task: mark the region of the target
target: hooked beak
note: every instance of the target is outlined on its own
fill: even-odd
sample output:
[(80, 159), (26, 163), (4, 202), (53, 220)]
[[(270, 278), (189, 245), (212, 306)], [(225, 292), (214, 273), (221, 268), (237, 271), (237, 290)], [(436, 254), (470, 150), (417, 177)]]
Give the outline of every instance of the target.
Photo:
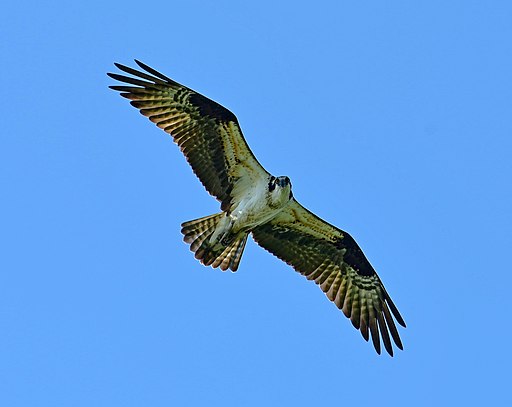
[(279, 177), (277, 180), (277, 182), (280, 187), (284, 187), (290, 184), (290, 181), (288, 177)]

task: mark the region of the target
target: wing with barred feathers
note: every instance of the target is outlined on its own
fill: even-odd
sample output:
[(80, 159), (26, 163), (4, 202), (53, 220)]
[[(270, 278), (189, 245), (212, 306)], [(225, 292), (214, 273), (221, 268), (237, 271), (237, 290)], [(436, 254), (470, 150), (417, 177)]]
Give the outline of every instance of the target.
[(323, 291), (351, 321), (355, 328), (359, 329), (364, 339), (368, 341), (370, 334), (376, 351), (380, 354), (381, 346), (380, 337), (387, 351), (392, 357), (393, 351), (390, 337), (399, 349), (403, 348), (394, 319), (405, 328), (405, 323), (398, 310), (391, 300), (380, 279), (358, 245), (350, 235), (324, 221), (303, 207), (293, 199), (284, 210), (269, 222), (258, 227), (252, 231), (255, 242), (291, 266), (309, 280), (313, 280)]
[(229, 210), (233, 199), (232, 192), (236, 182), (244, 177), (244, 184), (251, 184), (269, 175), (255, 158), (245, 140), (235, 115), (223, 106), (176, 82), (139, 61), (135, 61), (144, 72), (116, 63), (115, 66), (132, 77), (108, 72), (109, 77), (129, 85), (117, 85), (109, 87), (119, 92), (124, 97), (145, 116), (163, 130), (171, 135), (180, 148), (193, 170), (207, 190), (220, 201), (222, 210)]

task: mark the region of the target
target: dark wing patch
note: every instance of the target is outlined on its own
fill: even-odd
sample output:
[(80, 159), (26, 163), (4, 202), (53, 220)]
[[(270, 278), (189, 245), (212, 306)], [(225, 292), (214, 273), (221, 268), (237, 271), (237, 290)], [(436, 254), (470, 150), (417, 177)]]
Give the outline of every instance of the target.
[(381, 350), (380, 339), (389, 354), (394, 355), (390, 337), (399, 349), (404, 349), (393, 318), (401, 325), (405, 327), (405, 322), (391, 300), (380, 279), (353, 238), (344, 232), (323, 221), (294, 201), (292, 201), (289, 208), (269, 222), (254, 229), (252, 233), (255, 240), (258, 244), (291, 266), (309, 280), (313, 280), (322, 290), (351, 321), (354, 327), (360, 331), (364, 339), (368, 341), (370, 336), (378, 354)]
[(193, 170), (207, 190), (222, 202), (221, 208), (228, 211), (232, 198), (231, 193), (235, 182), (245, 173), (235, 167), (243, 165), (266, 175), (266, 172), (257, 161), (246, 143), (234, 114), (219, 104), (176, 82), (143, 63), (135, 61), (146, 73), (120, 64), (115, 64), (120, 70), (135, 77), (111, 73), (107, 73), (111, 78), (133, 86), (109, 86), (114, 90), (119, 91), (122, 96), (130, 100), (132, 105), (159, 127), (171, 135), (182, 151)]
[(359, 246), (352, 237), (347, 233), (343, 231), (343, 237), (336, 237), (334, 241), (334, 245), (337, 249), (346, 251), (343, 257), (344, 262), (354, 269), (358, 274), (365, 276), (370, 276), (376, 273), (373, 268), (366, 258), (364, 254)]
[(211, 103), (212, 101), (203, 96), (196, 93), (191, 95), (189, 99), (191, 103), (198, 107), (200, 115), (211, 117), (220, 122), (232, 122), (237, 123), (237, 120), (234, 114), (228, 110), (217, 103)]

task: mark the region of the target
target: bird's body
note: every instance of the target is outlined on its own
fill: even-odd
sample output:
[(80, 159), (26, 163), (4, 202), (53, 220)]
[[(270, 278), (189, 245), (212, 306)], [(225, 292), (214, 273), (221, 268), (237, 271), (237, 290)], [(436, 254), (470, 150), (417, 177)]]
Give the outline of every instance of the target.
[[(234, 202), (232, 208), (226, 215), (233, 223), (233, 231), (244, 230), (251, 230), (255, 227), (267, 222), (278, 214), (289, 202), (291, 198), (291, 185), (285, 176), (282, 183), (273, 181), (278, 178), (270, 176), (253, 184), (249, 184), (239, 181), (241, 186), (235, 185), (234, 194), (243, 197), (238, 201)], [(269, 191), (268, 185), (273, 182), (276, 184), (273, 190)], [(240, 193), (235, 189), (240, 188)]]
[(178, 83), (136, 60), (145, 73), (116, 63), (117, 68), (135, 77), (113, 74), (108, 75), (131, 86), (110, 86), (118, 91), (155, 124), (171, 135), (184, 154), (195, 173), (208, 191), (221, 202), (221, 212), (181, 224), (184, 238), (197, 257), (204, 265), (237, 271), (249, 233), (258, 244), (290, 265), (308, 279), (315, 281), (329, 298), (341, 309), (366, 340), (371, 336), (375, 348), (379, 354), (381, 338), (388, 353), (393, 355), (390, 337), (401, 350), (402, 345), (393, 317), (404, 327), (404, 322), (373, 268), (353, 238), (347, 233), (329, 224), (306, 209), (295, 200), (289, 178), (285, 176), (276, 177), (268, 173), (255, 158), (244, 139), (236, 118), (231, 112), (215, 102)]
[[(191, 249), (202, 263), (207, 266), (219, 267), (223, 270), (230, 269), (235, 272), (238, 267), (248, 234), (261, 225), (265, 224), (275, 217), (288, 205), (292, 198), (291, 187), (288, 177), (277, 177), (269, 176), (249, 184), (244, 178), (238, 180), (234, 187), (234, 195), (241, 198), (233, 200), (231, 207), (228, 211), (183, 223), (182, 230), (186, 242), (191, 244)], [(275, 184), (271, 192), (267, 185)]]

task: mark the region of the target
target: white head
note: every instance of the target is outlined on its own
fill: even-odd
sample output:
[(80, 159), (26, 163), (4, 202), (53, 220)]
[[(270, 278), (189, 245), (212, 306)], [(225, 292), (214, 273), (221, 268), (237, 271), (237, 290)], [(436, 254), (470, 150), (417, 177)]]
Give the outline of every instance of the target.
[(269, 193), (271, 201), (274, 205), (282, 205), (290, 200), (293, 196), (292, 192), (292, 188), (290, 179), (286, 176), (282, 176), (278, 177), (271, 176), (269, 181), (268, 188)]

